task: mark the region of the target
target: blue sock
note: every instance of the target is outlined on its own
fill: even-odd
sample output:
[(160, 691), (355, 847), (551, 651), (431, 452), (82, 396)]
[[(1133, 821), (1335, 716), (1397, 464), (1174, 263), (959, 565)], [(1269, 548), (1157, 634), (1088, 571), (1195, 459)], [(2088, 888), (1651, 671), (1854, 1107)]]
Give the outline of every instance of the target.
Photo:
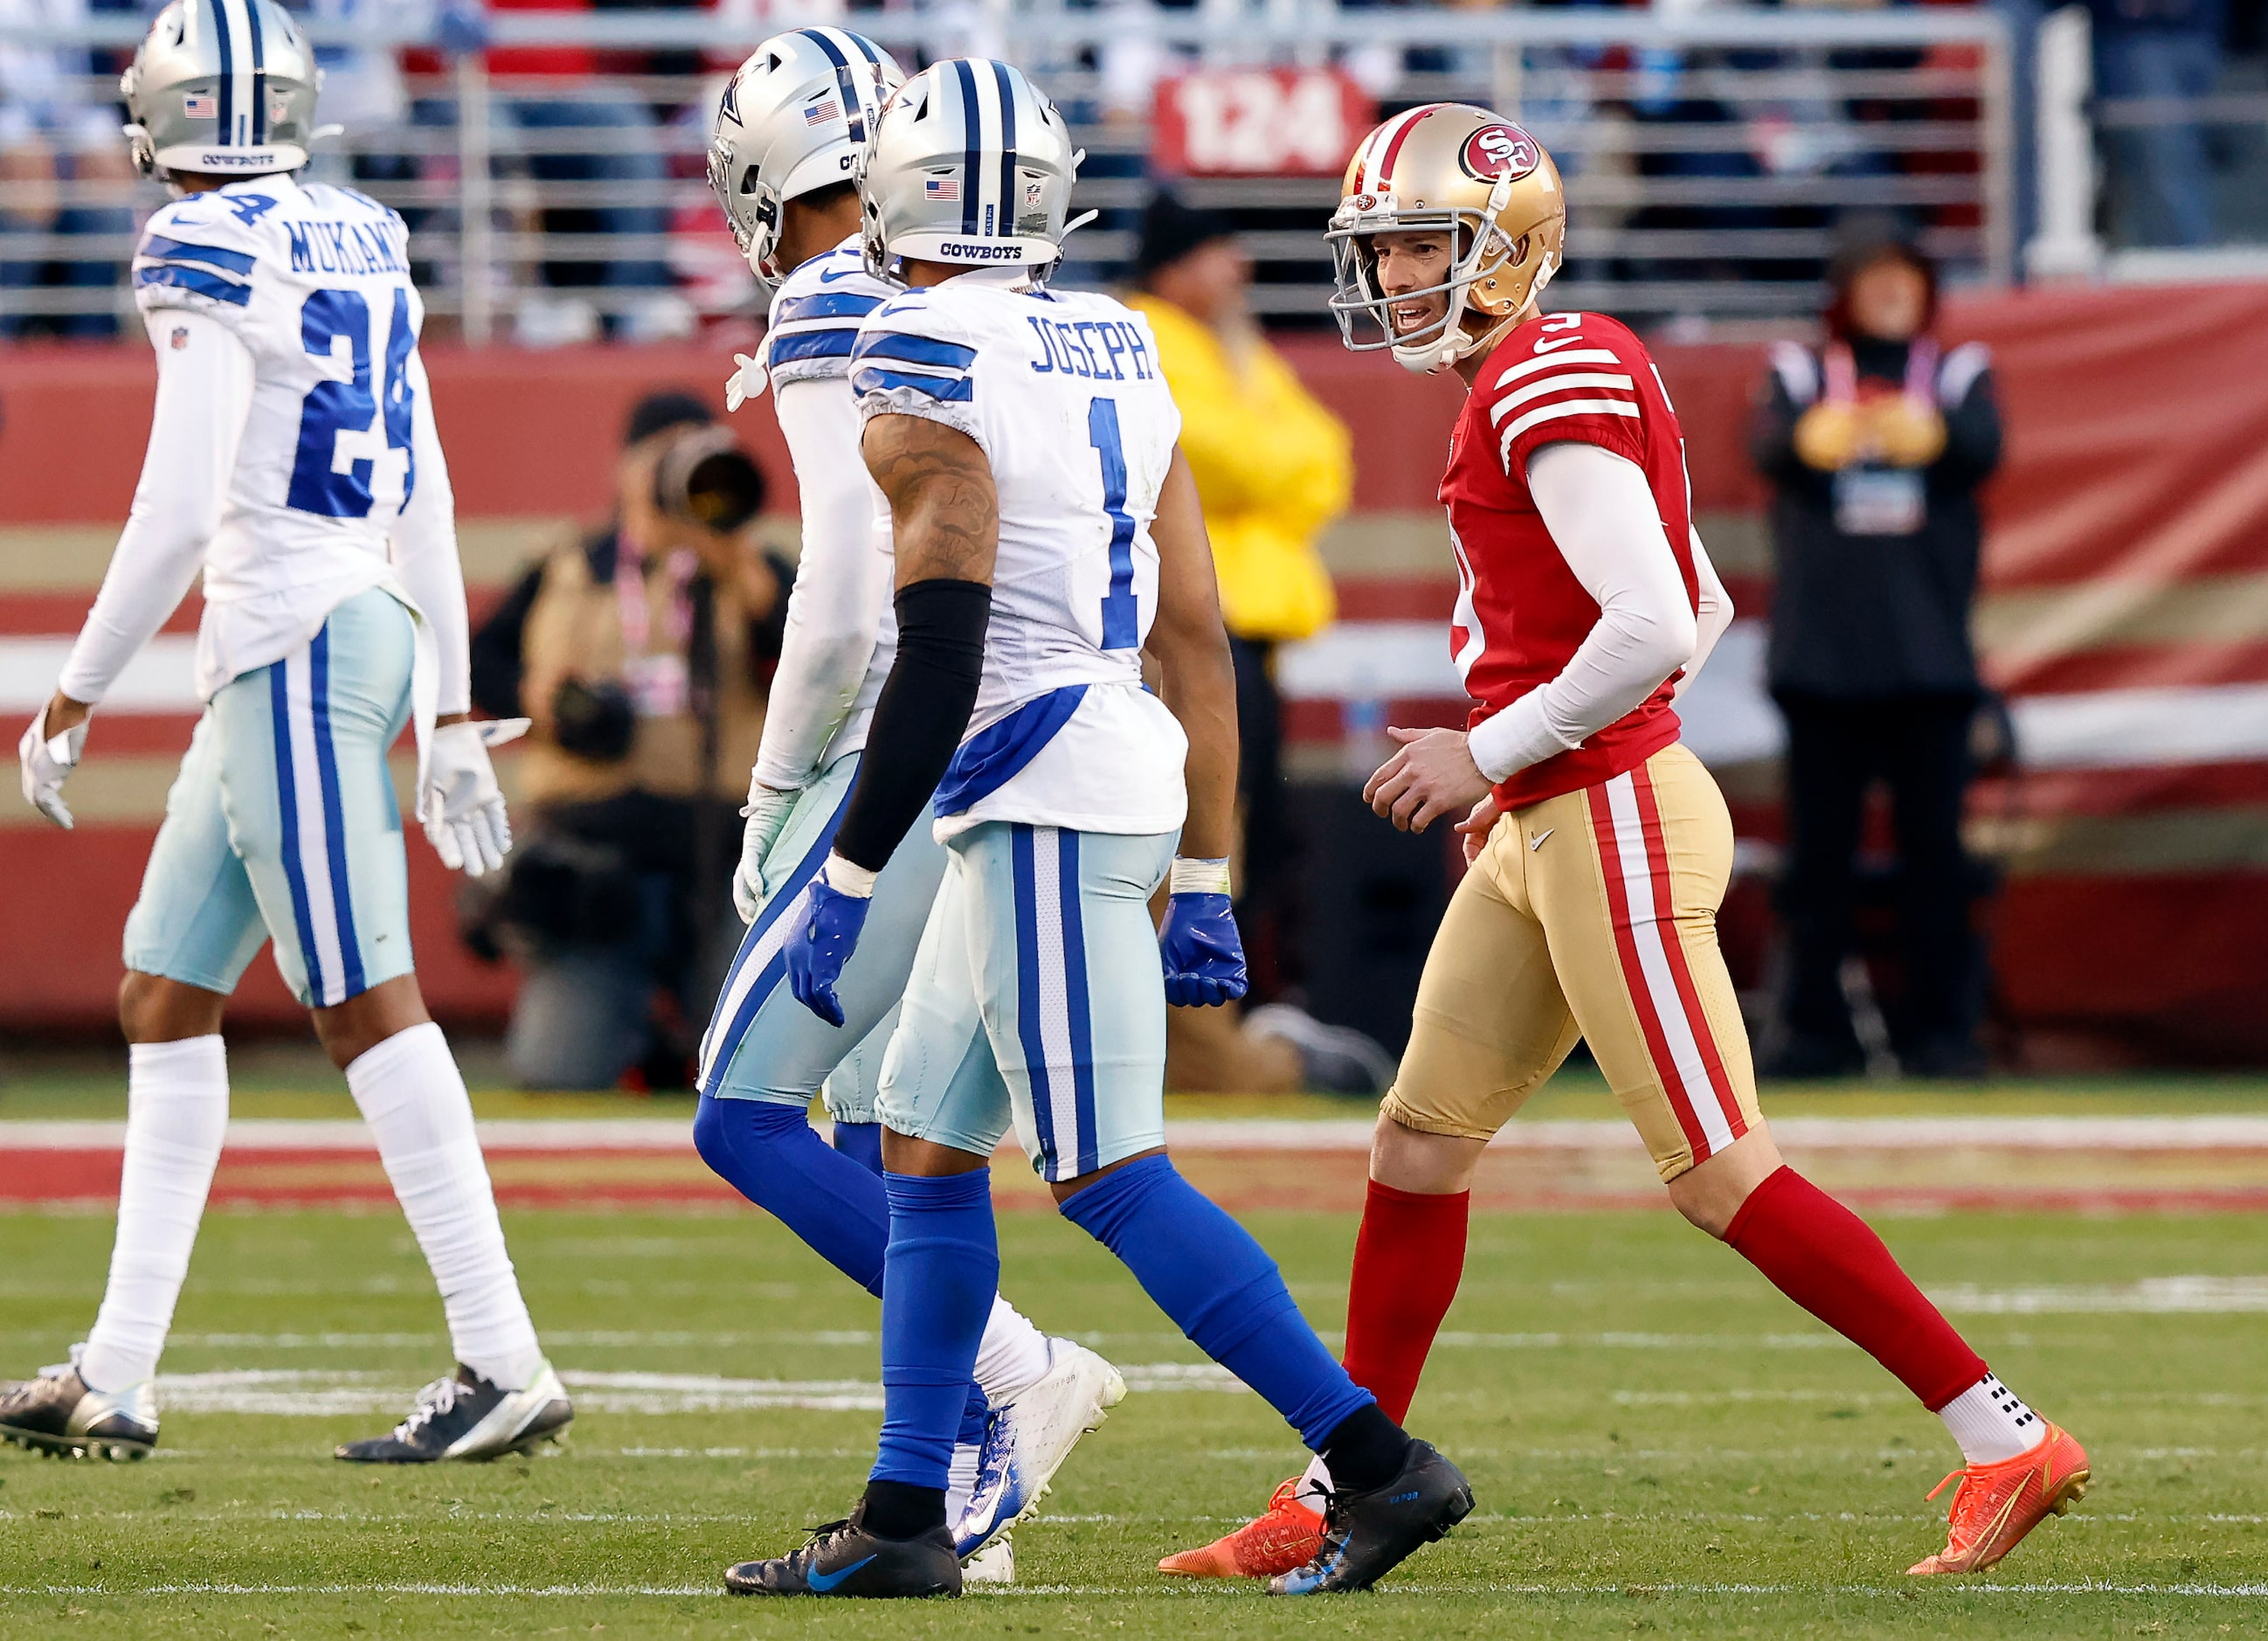
[(1180, 1176), (1167, 1156), (1136, 1160), (1079, 1191), (1061, 1204), (1061, 1213), (1117, 1255), (1151, 1297), (1199, 1348), (1268, 1401), (1315, 1451), (1345, 1418), (1374, 1402), (1332, 1358), (1295, 1306), (1274, 1261), (1236, 1221)]
[(958, 1446), (978, 1446), (983, 1441), (990, 1405), (980, 1386), (972, 1380), (968, 1387), (958, 1431), (955, 1439)]
[(880, 1294), (889, 1228), (888, 1205), (881, 1181), (850, 1156), (830, 1148), (812, 1127), (804, 1108), (774, 1102), (703, 1095), (693, 1126), (696, 1148), (706, 1163), (751, 1202), (772, 1213), (822, 1257), (870, 1292)]
[(858, 1162), (879, 1178), (884, 1172), (881, 1152), (881, 1125), (877, 1122), (853, 1123), (838, 1121), (833, 1124), (833, 1145), (835, 1150)]
[(987, 1167), (956, 1176), (926, 1177), (886, 1173), (883, 1177), (890, 1208), (890, 1234), (883, 1293), (881, 1348), (885, 1409), (873, 1479), (942, 1490), (948, 1485), (951, 1456), (968, 1407), (976, 1354), (998, 1284), (999, 1262)]

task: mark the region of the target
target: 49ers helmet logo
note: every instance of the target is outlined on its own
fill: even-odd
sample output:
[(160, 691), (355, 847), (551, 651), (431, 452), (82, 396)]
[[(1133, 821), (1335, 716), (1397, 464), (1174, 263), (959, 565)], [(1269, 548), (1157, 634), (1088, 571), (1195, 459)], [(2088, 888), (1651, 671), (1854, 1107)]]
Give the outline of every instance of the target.
[(1517, 179), (1535, 170), (1541, 162), (1541, 150), (1534, 139), (1518, 127), (1504, 121), (1483, 125), (1469, 136), (1460, 152), (1459, 164), (1468, 175), (1484, 182)]

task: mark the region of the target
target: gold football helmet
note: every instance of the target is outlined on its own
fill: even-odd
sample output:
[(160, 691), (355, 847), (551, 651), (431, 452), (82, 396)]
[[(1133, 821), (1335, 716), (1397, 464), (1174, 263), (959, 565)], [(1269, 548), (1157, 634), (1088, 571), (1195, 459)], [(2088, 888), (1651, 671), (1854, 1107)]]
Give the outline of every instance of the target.
[[(1325, 235), (1332, 248), (1336, 287), (1329, 305), (1350, 350), (1390, 350), (1403, 366), (1419, 373), (1438, 372), (1495, 344), (1542, 291), (1562, 261), (1565, 198), (1557, 167), (1542, 145), (1519, 126), (1483, 107), (1433, 103), (1409, 110), (1381, 123), (1359, 145), (1344, 176), (1342, 199)], [(1454, 248), (1449, 276), (1439, 285), (1388, 298), (1379, 289), (1373, 235), (1430, 229), (1451, 232)], [(1442, 293), (1448, 298), (1443, 320), (1406, 336), (1395, 334), (1388, 310), (1392, 303)], [(1353, 322), (1365, 315), (1380, 328), (1377, 339), (1358, 339)]]

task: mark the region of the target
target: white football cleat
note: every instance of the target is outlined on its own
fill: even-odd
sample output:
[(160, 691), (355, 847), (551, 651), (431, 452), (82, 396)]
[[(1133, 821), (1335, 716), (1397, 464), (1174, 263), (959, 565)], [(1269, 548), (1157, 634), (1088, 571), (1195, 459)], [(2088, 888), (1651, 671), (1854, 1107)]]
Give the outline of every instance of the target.
[(1014, 1583), (1016, 1576), (1012, 1542), (1010, 1536), (1004, 1534), (991, 1539), (962, 1564), (962, 1577), (964, 1586), (974, 1585), (1009, 1586)]
[(954, 1528), (957, 1551), (967, 1561), (1035, 1512), (1055, 1475), (1082, 1436), (1098, 1427), (1126, 1394), (1125, 1381), (1115, 1367), (1098, 1354), (1066, 1339), (1048, 1338), (1049, 1371), (1012, 1402), (994, 1409), (989, 1417), (979, 1471), (969, 1503)]

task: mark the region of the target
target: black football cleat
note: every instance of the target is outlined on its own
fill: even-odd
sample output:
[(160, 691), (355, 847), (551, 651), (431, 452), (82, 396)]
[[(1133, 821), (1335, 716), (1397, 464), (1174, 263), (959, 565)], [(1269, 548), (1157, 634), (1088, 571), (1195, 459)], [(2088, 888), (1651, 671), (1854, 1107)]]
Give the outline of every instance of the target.
[(85, 1345), (73, 1345), (69, 1362), (47, 1367), (31, 1380), (0, 1385), (0, 1439), (48, 1456), (132, 1461), (145, 1457), (158, 1443), (158, 1418), (153, 1387), (147, 1380), (120, 1392), (99, 1392), (85, 1385), (77, 1366)]
[(1270, 1579), (1271, 1594), (1299, 1595), (1366, 1589), (1425, 1545), (1442, 1538), (1475, 1507), (1469, 1483), (1456, 1467), (1425, 1441), (1413, 1441), (1401, 1472), (1387, 1484), (1365, 1492), (1334, 1491), (1328, 1498), (1321, 1549), (1307, 1565)]
[(725, 1575), (725, 1586), (733, 1594), (781, 1596), (801, 1595), (888, 1599), (961, 1595), (963, 1576), (951, 1531), (942, 1526), (909, 1540), (886, 1539), (867, 1532), (861, 1524), (864, 1500), (850, 1518), (814, 1529), (809, 1542), (783, 1557), (734, 1564)]
[(486, 1461), (510, 1453), (528, 1451), (545, 1440), (556, 1439), (573, 1417), (571, 1405), (554, 1371), (547, 1365), (522, 1391), (505, 1391), (460, 1364), (454, 1376), (437, 1380), (420, 1390), (411, 1413), (388, 1435), (339, 1446), (334, 1453), (338, 1460), (358, 1463), (412, 1464), (446, 1461)]

